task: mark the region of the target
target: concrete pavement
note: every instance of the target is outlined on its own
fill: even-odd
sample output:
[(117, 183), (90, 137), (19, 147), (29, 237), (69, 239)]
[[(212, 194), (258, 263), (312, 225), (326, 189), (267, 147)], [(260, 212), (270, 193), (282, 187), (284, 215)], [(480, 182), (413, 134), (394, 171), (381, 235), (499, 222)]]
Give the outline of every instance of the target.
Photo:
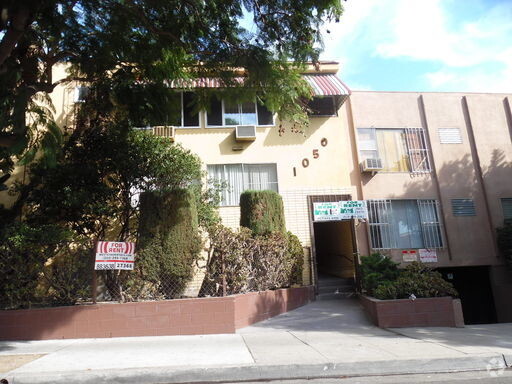
[[(383, 330), (369, 323), (356, 300), (316, 301), (296, 310), (240, 330), (237, 334), (222, 335), (149, 337), (18, 342), (0, 342), (0, 372), (3, 357), (11, 359), (11, 366), (0, 377), (6, 377), (10, 384), (33, 383), (171, 383), (326, 377), (480, 370), (499, 370), (512, 365), (512, 324), (500, 324), (459, 328), (418, 328)], [(12, 358), (23, 356), (19, 367), (12, 370)]]

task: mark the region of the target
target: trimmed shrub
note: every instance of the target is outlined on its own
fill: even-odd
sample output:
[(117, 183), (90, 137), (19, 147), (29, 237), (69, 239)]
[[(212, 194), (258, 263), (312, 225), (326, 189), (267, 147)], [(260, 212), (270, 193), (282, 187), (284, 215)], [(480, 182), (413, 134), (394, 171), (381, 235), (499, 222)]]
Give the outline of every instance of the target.
[(198, 220), (195, 195), (189, 190), (176, 190), (168, 192), (145, 192), (140, 195), (140, 207), (139, 230), (137, 267), (138, 276), (154, 285), (160, 294), (166, 298), (176, 298), (182, 295), (188, 282), (193, 278), (193, 266), (200, 254), (202, 243), (198, 228)]
[(361, 257), (361, 264), (362, 286), (363, 290), (365, 290), (368, 295), (373, 295), (378, 286), (389, 283), (396, 280), (399, 275), (398, 263), (393, 262), (391, 259), (378, 253), (374, 253), (369, 256), (365, 256)]
[(419, 298), (424, 298), (450, 296), (457, 297), (458, 295), (452, 284), (443, 279), (442, 275), (438, 272), (434, 271), (420, 262), (413, 262), (403, 270), (395, 281), (388, 281), (383, 283), (376, 288), (374, 296), (379, 299), (402, 299), (409, 298), (411, 294)]
[(265, 235), (274, 232), (286, 233), (283, 202), (281, 196), (277, 193), (273, 191), (244, 191), (240, 197), (240, 225), (250, 229), (254, 235)]
[(291, 260), (293, 260), (293, 264), (290, 279), (290, 284), (297, 284), (301, 285), (303, 281), (304, 250), (300, 241), (297, 236), (290, 232), (287, 232), (287, 251)]
[(295, 236), (276, 232), (259, 236), (253, 236), (249, 228), (241, 227), (237, 232), (221, 225), (210, 228), (210, 249), (205, 279), (201, 291), (201, 295), (212, 295), (221, 296), (223, 292), (223, 286), (225, 282), (227, 295), (253, 291), (260, 291), (285, 287), (302, 282), (302, 269), (303, 253), (301, 243)]

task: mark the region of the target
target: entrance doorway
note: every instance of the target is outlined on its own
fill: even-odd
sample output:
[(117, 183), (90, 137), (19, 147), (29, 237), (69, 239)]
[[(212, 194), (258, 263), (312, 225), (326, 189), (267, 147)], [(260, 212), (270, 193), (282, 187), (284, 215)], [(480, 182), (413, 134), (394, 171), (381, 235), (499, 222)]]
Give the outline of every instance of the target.
[(353, 234), (352, 227), (353, 223), (350, 219), (346, 221), (319, 222), (313, 223), (314, 229), (314, 239), (316, 264), (319, 277), (324, 276), (332, 276), (347, 279), (352, 279), (355, 277), (354, 250), (352, 234)]

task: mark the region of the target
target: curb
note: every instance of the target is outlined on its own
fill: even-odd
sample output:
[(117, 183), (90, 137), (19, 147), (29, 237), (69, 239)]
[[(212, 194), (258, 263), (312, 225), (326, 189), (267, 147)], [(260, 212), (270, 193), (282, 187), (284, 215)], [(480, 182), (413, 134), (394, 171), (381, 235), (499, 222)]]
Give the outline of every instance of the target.
[(96, 384), (102, 382), (113, 384), (155, 384), (162, 383), (169, 384), (229, 382), (263, 380), (300, 379), (357, 376), (430, 373), (485, 370), (490, 360), (507, 362), (504, 356), (500, 354), (490, 354), (457, 358), (447, 358), (357, 362), (353, 363), (335, 363), (300, 365), (295, 364), (285, 365), (263, 366), (253, 365), (197, 368), (175, 367), (143, 368), (118, 370), (95, 370), (68, 372), (23, 373), (17, 374), (13, 370), (6, 378), (9, 384)]

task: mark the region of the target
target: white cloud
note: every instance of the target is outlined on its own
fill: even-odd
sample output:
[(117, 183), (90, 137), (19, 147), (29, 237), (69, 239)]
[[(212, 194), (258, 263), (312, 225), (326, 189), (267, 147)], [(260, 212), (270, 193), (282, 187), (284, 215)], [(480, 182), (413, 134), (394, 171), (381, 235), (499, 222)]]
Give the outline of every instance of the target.
[[(362, 64), (368, 64), (373, 59), (394, 59), (393, 63), (401, 61), (405, 65), (422, 64), (423, 75), (418, 77), (417, 83), (422, 85), (426, 81), (431, 90), (490, 91), (512, 91), (512, 2), (505, 1), (491, 6), (483, 0), (461, 1), (439, 0), (359, 0), (346, 3), (346, 10), (340, 24), (327, 27), (332, 30), (330, 35), (326, 35), (324, 58), (340, 58), (345, 64), (345, 73), (356, 76)], [(476, 12), (468, 12), (463, 8), (459, 8), (457, 13), (456, 7), (475, 7)], [(470, 14), (474, 16), (469, 20), (462, 20), (462, 15), (468, 19)]]

